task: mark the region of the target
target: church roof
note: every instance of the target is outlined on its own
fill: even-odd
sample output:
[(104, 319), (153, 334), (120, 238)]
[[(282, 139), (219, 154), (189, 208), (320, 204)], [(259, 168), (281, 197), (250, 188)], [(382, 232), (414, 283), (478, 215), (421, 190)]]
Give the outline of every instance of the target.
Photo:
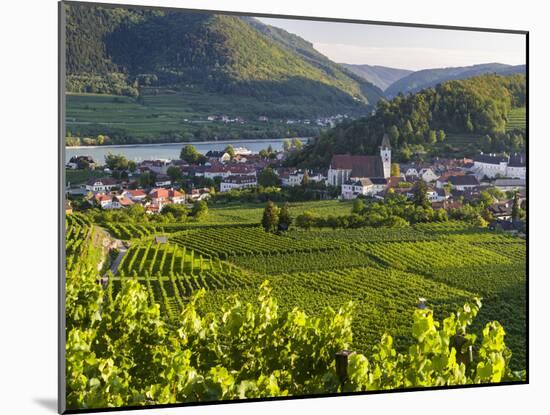
[(383, 164), (380, 156), (352, 155), (333, 155), (330, 165), (331, 168), (337, 170), (351, 170), (350, 177), (361, 178), (384, 177), (384, 173)]
[(381, 145), (381, 147), (386, 148), (391, 148), (391, 145), (389, 137), (387, 134), (384, 134)]

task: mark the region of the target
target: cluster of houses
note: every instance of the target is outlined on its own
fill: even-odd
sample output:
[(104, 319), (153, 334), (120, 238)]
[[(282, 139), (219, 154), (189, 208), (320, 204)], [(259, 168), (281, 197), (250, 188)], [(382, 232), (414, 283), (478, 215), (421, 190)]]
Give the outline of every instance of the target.
[[(362, 196), (369, 196), (382, 199), (387, 192), (395, 192), (412, 199), (420, 181), (427, 184), (426, 196), (434, 208), (442, 208), (446, 209), (460, 207), (464, 201), (471, 201), (480, 197), (481, 192), (492, 187), (504, 192), (517, 191), (522, 202), (526, 197), (526, 160), (524, 154), (516, 154), (509, 156), (486, 155), (481, 154), (473, 159), (436, 159), (430, 163), (404, 164), (399, 165), (399, 175), (391, 176), (391, 146), (388, 136), (384, 135), (379, 150), (379, 154), (375, 156), (355, 155), (334, 155), (331, 160), (327, 176), (327, 184), (341, 187), (341, 199), (352, 199)], [(496, 201), (489, 209), (496, 219), (510, 222), (512, 213), (512, 200)]]
[[(183, 177), (201, 177), (215, 181), (221, 192), (257, 187), (259, 174), (269, 166), (278, 177), (280, 185), (286, 187), (300, 186), (306, 181), (339, 187), (341, 199), (352, 199), (362, 196), (383, 198), (387, 192), (400, 193), (412, 199), (419, 181), (427, 183), (427, 197), (433, 207), (446, 209), (460, 206), (463, 201), (475, 200), (483, 190), (493, 187), (503, 191), (520, 191), (520, 197), (525, 198), (526, 184), (526, 162), (524, 154), (501, 156), (493, 154), (481, 154), (471, 159), (436, 159), (430, 162), (399, 164), (399, 174), (392, 170), (392, 149), (388, 135), (383, 136), (377, 155), (360, 155), (338, 154), (332, 157), (328, 170), (306, 170), (283, 166), (285, 152), (277, 152), (267, 159), (244, 148), (235, 148), (233, 155), (223, 151), (210, 151), (204, 155), (207, 161), (202, 164), (191, 164), (181, 160), (144, 160), (137, 165), (137, 171), (129, 176), (139, 175), (149, 172), (154, 173), (155, 181), (151, 189), (138, 189), (131, 176), (126, 180), (111, 178), (91, 179), (84, 187), (84, 191), (93, 195), (89, 200), (105, 209), (119, 209), (138, 203), (142, 204), (148, 213), (159, 213), (166, 204), (188, 203), (208, 198), (211, 191), (207, 188), (192, 189), (185, 193), (175, 188), (168, 174), (170, 167), (180, 168)], [(511, 202), (496, 202), (491, 208), (494, 216), (506, 220), (511, 216)], [(71, 158), (67, 167), (87, 165), (95, 166), (94, 160), (86, 156)]]
[[(349, 117), (347, 114), (337, 114), (332, 116), (318, 117), (314, 119), (282, 119), (276, 120), (280, 123), (283, 123), (289, 125), (295, 124), (314, 125), (321, 127), (334, 127), (339, 122)], [(232, 116), (221, 114), (217, 115), (211, 115), (207, 116), (207, 121), (212, 122), (234, 123), (239, 124), (244, 124), (248, 121), (240, 116)], [(268, 122), (269, 118), (263, 115), (259, 115), (255, 120), (259, 122)]]

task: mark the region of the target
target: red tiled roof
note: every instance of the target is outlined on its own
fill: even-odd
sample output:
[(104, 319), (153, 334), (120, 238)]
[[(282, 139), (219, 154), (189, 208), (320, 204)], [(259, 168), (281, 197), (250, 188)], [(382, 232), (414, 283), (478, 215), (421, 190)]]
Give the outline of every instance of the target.
[(159, 189), (153, 189), (149, 194), (150, 197), (156, 199), (169, 197), (169, 193), (168, 190), (161, 188), (157, 188)]
[(333, 155), (330, 165), (331, 169), (344, 170), (351, 170), (351, 177), (384, 177), (384, 173), (382, 161), (379, 156), (351, 155)]

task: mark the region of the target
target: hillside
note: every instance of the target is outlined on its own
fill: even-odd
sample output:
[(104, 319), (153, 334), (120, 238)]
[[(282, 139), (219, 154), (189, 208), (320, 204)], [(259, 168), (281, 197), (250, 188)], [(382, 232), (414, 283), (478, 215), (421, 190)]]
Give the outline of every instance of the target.
[(413, 73), (414, 71), (403, 69), (394, 68), (376, 65), (358, 64), (351, 64), (341, 63), (341, 65), (357, 75), (384, 90), (392, 84), (402, 78)]
[(69, 92), (107, 93), (137, 97), (143, 87), (168, 88), (178, 93), (191, 89), (223, 95), (258, 99), (257, 110), (260, 115), (264, 110), (262, 103), (279, 103), (288, 105), (288, 109), (279, 108), (279, 115), (292, 116), (296, 107), (305, 108), (308, 116), (331, 115), (337, 112), (366, 113), (366, 105), (373, 104), (383, 95), (380, 89), (358, 77), (313, 50), (303, 39), (250, 20), (231, 16), (184, 12), (113, 8), (74, 4), (67, 7), (67, 88)]
[(388, 87), (385, 91), (386, 96), (390, 98), (394, 97), (401, 93), (405, 94), (418, 92), (423, 89), (435, 86), (440, 83), (452, 80), (458, 80), (465, 79), (484, 74), (500, 74), (504, 75), (521, 74), (525, 74), (525, 65), (514, 66), (497, 63), (489, 63), (463, 67), (442, 68), (421, 70), (412, 73), (396, 81)]
[[(503, 76), (495, 75), (484, 75), (463, 80), (445, 82), (434, 88), (429, 88), (409, 96), (398, 96), (390, 101), (380, 100), (375, 115), (343, 123), (322, 134), (287, 163), (294, 165), (316, 167), (327, 167), (333, 154), (375, 154), (385, 132), (389, 135), (396, 159), (403, 161), (410, 159), (412, 155), (431, 152), (445, 157), (458, 150), (463, 155), (473, 156), (477, 151), (512, 152), (525, 150), (525, 134), (519, 119), (524, 112), (526, 87), (524, 75)], [(467, 149), (455, 149), (451, 142), (445, 141), (452, 136), (465, 136), (470, 144)], [(467, 150), (472, 154), (463, 154)]]

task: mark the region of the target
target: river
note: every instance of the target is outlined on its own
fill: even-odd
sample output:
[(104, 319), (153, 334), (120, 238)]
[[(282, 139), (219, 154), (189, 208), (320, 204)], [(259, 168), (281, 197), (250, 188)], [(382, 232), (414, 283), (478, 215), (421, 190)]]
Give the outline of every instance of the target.
[[(72, 156), (83, 155), (91, 156), (97, 163), (103, 163), (105, 159), (105, 155), (109, 153), (124, 155), (127, 159), (139, 162), (144, 160), (157, 159), (179, 159), (181, 149), (185, 145), (190, 144), (196, 147), (198, 151), (204, 154), (211, 150), (219, 151), (225, 149), (230, 143), (234, 148), (243, 147), (257, 154), (260, 150), (265, 149), (270, 145), (275, 150), (282, 150), (284, 139), (259, 139), (257, 140), (227, 140), (178, 143), (122, 145), (96, 146), (72, 147), (66, 147), (65, 152), (65, 158), (67, 162)], [(306, 138), (299, 138), (304, 144), (309, 140)]]

